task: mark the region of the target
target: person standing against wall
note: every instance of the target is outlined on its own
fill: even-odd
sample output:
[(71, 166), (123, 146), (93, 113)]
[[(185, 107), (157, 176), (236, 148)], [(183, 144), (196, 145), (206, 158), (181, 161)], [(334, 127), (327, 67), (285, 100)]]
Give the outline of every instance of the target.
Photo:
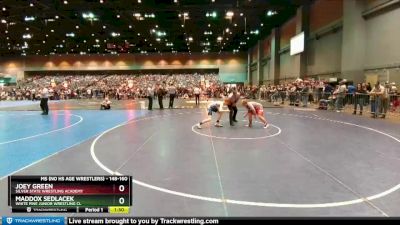
[(357, 111), (357, 105), (358, 107), (358, 104), (360, 109), (359, 114), (362, 115), (364, 103), (365, 97), (367, 93), (367, 91), (366, 86), (360, 83), (356, 85), (358, 86), (357, 87), (354, 93), (353, 92), (354, 98), (354, 110), (353, 115), (356, 115)]
[(382, 118), (385, 118), (386, 116), (387, 111), (389, 107), (389, 100), (390, 86), (389, 82), (386, 82), (384, 87), (383, 90), (381, 102), (379, 109), (380, 114)]
[(301, 91), (303, 107), (307, 107), (308, 105), (309, 98), (310, 84), (307, 82), (306, 82), (302, 85), (304, 85)]
[(48, 103), (49, 92), (47, 88), (44, 86), (41, 91), (41, 97), (40, 106), (42, 110), (42, 114), (40, 115), (48, 115), (49, 110)]
[(374, 87), (371, 91), (370, 94), (371, 112), (373, 118), (377, 118), (381, 102), (381, 98), (383, 94), (384, 90), (383, 91), (384, 87), (380, 85), (380, 82), (377, 82)]
[(167, 108), (171, 109), (173, 108), (174, 100), (176, 96), (176, 92), (177, 92), (175, 85), (172, 83), (171, 83), (168, 88), (169, 100), (169, 107)]
[(344, 99), (347, 91), (346, 84), (346, 80), (342, 80), (341, 82), (340, 80), (339, 86), (337, 90), (337, 96), (336, 100), (335, 107), (337, 111), (337, 112), (341, 112), (342, 109), (343, 111), (344, 103)]

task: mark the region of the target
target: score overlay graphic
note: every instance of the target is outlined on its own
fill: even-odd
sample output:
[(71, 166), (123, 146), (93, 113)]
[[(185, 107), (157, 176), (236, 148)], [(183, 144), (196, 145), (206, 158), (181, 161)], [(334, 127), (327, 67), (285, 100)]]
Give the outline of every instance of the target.
[(132, 180), (130, 176), (47, 176), (8, 176), (8, 204), (15, 213), (21, 212), (22, 213), (79, 213), (128, 213), (129, 209), (132, 204)]

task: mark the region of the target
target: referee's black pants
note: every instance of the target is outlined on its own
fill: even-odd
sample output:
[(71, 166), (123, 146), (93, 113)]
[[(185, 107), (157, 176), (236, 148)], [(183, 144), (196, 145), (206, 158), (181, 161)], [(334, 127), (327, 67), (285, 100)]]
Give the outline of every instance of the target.
[(195, 104), (198, 105), (200, 104), (200, 95), (199, 94), (195, 94)]
[(153, 104), (153, 97), (152, 96), (148, 96), (149, 103), (148, 106), (148, 110), (152, 110)]
[(174, 101), (175, 97), (175, 94), (170, 94), (169, 104), (169, 108), (173, 108)]
[(233, 122), (236, 121), (236, 117), (238, 109), (237, 110), (237, 106), (228, 105), (229, 113), (229, 120), (231, 125), (233, 125)]
[(49, 111), (48, 102), (48, 98), (41, 98), (40, 106), (43, 112), (43, 114), (46, 114), (47, 115)]
[(163, 109), (163, 96), (158, 96), (158, 101), (160, 109)]

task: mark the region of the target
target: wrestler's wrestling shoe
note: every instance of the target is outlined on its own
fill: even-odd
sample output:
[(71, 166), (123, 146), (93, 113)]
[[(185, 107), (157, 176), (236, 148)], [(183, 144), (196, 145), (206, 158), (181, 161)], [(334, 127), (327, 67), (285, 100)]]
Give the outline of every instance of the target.
[(202, 129), (202, 128), (199, 122), (196, 126), (198, 129)]
[(218, 123), (217, 124), (216, 122), (215, 127), (222, 127), (224, 126)]

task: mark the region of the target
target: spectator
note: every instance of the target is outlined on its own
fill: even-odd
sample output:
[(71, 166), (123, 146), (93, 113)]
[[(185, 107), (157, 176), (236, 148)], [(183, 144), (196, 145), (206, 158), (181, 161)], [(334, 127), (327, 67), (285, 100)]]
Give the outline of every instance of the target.
[(378, 113), (381, 102), (381, 98), (384, 92), (384, 88), (381, 84), (380, 86), (380, 82), (377, 82), (374, 87), (369, 94), (370, 94), (371, 109), (371, 113), (373, 118), (377, 118), (378, 117)]
[(335, 106), (335, 108), (339, 113), (342, 109), (343, 111), (344, 104), (344, 100), (346, 93), (347, 89), (345, 83), (347, 81), (343, 80), (339, 82), (338, 90), (337, 88), (336, 92), (337, 96)]
[(367, 93), (366, 86), (359, 83), (358, 85), (357, 83), (357, 87), (354, 93), (353, 92), (354, 98), (354, 110), (353, 114), (356, 115), (357, 111), (358, 104), (360, 109), (359, 114), (362, 115), (364, 103), (364, 100)]
[(108, 96), (106, 96), (104, 100), (101, 104), (100, 110), (110, 110), (111, 108), (111, 101), (110, 101)]
[(381, 98), (381, 103), (379, 107), (379, 111), (382, 118), (385, 118), (386, 116), (387, 111), (389, 107), (389, 100), (390, 86), (389, 82), (386, 82), (384, 88), (383, 86), (383, 90)]

